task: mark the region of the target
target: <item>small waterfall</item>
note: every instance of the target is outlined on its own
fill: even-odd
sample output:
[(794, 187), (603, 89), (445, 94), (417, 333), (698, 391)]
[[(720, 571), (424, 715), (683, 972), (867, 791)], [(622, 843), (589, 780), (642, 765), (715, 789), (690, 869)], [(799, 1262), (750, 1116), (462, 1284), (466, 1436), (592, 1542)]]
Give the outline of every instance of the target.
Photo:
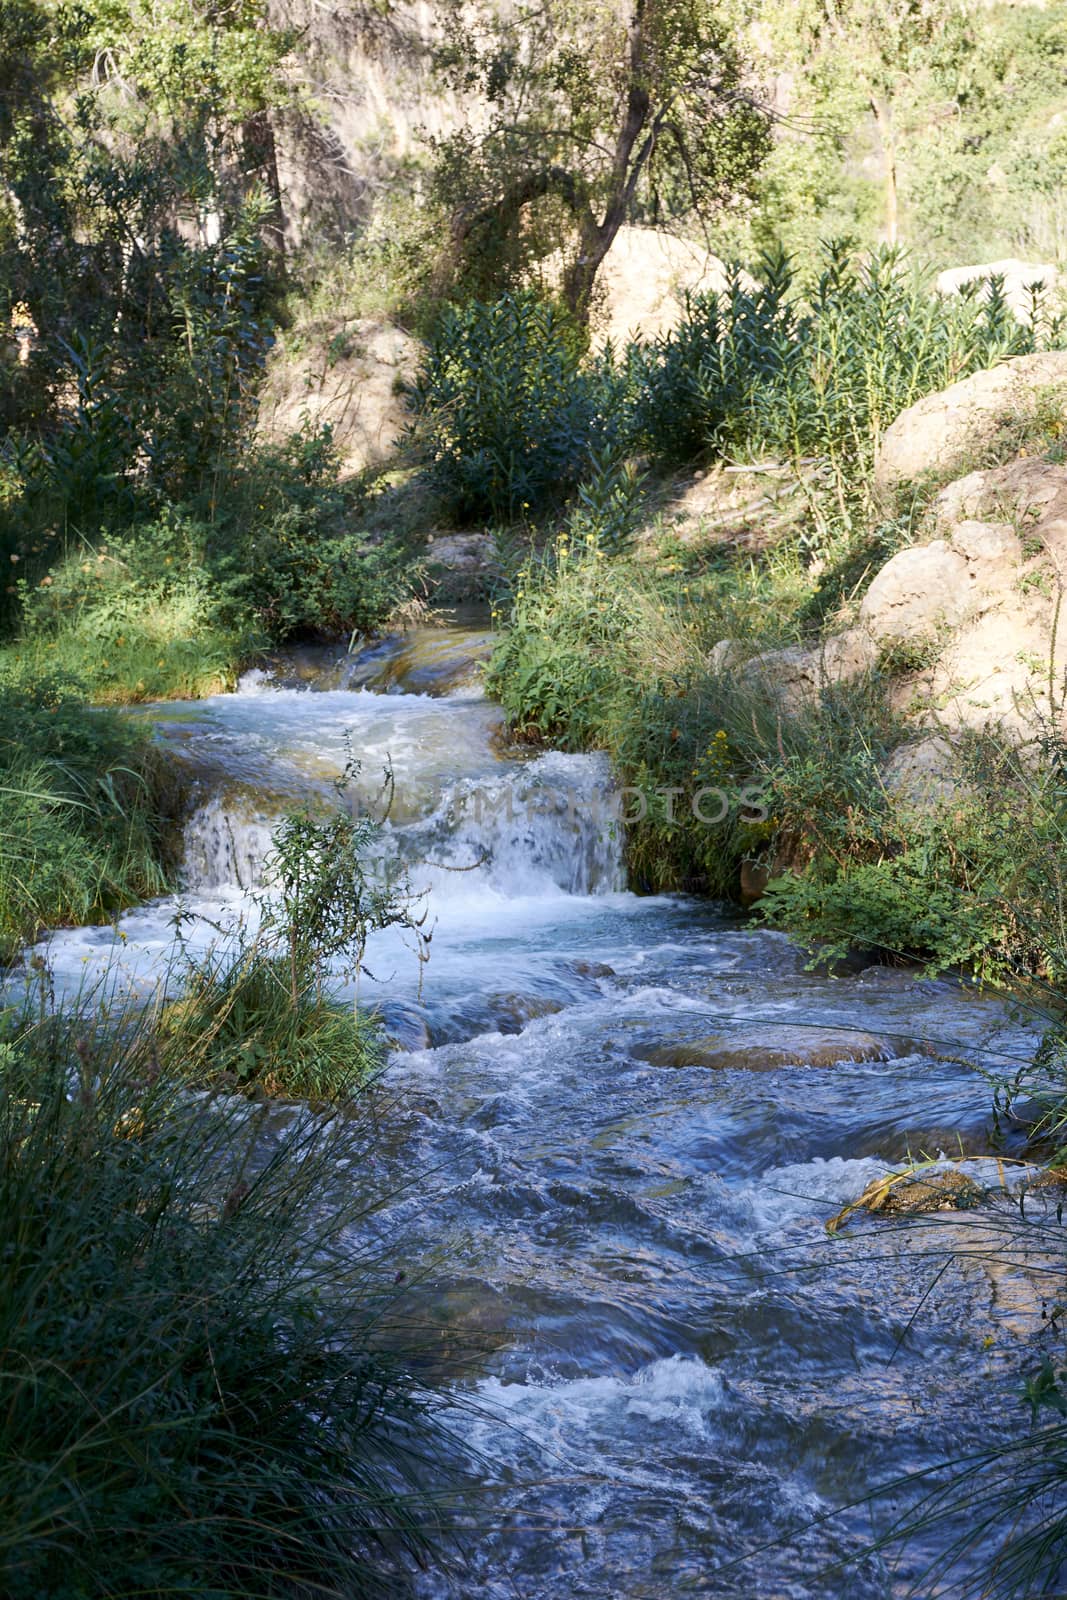
[(395, 832), (399, 856), (410, 864), (440, 865), (482, 881), (499, 894), (531, 897), (556, 892), (585, 897), (625, 890), (621, 829), (618, 823), (616, 797), (607, 756), (551, 754), (531, 762), (507, 768), (493, 781), (468, 781), (455, 786), (431, 818)]
[[(625, 887), (622, 840), (610, 767), (606, 756), (549, 754), (526, 764), (505, 768), (495, 781), (466, 781), (451, 787), (432, 817), (419, 822), (384, 829), (380, 855), (408, 868), (441, 865), (504, 894), (533, 896), (554, 890), (581, 897), (622, 891)], [(196, 809), (185, 824), (182, 881), (184, 889), (199, 893), (232, 888), (247, 891), (261, 885), (263, 864), (269, 852), (274, 821), (251, 797), (216, 795)], [(441, 892), (448, 893), (449, 874), (442, 874)]]
[(259, 885), (264, 861), (270, 850), (274, 820), (252, 809), (250, 803), (244, 804), (224, 796), (214, 796), (195, 810), (185, 823), (183, 835), (182, 885), (185, 890), (201, 893), (232, 888), (247, 891)]

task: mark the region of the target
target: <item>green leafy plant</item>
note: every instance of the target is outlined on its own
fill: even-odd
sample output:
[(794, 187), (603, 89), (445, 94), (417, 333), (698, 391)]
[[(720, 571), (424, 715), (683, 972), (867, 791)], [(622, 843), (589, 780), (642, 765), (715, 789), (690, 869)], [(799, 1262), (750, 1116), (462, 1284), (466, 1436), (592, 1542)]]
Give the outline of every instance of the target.
[(477, 301), (446, 309), (432, 335), (410, 399), (417, 417), (410, 437), (431, 481), (458, 519), (515, 518), (558, 502), (585, 472), (590, 450), (601, 449), (608, 435), (603, 389), (595, 374), (582, 368), (580, 337), (568, 319), (548, 302), (524, 292), (488, 304)]

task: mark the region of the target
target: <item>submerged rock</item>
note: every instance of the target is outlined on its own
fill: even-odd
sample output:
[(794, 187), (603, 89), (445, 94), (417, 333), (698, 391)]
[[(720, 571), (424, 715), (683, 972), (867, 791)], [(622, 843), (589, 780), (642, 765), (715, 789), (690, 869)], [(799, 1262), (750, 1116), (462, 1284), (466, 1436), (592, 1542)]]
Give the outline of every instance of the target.
[(720, 1070), (770, 1071), (789, 1066), (827, 1067), (841, 1062), (888, 1061), (901, 1053), (901, 1048), (884, 1038), (857, 1030), (782, 1025), (754, 1028), (749, 1034), (726, 1033), (645, 1048), (638, 1055), (654, 1065), (679, 1068), (698, 1067)]
[(957, 1169), (904, 1179), (888, 1190), (880, 1207), (869, 1203), (867, 1208), (895, 1215), (913, 1215), (945, 1210), (972, 1209), (986, 1198), (986, 1189), (964, 1172)]

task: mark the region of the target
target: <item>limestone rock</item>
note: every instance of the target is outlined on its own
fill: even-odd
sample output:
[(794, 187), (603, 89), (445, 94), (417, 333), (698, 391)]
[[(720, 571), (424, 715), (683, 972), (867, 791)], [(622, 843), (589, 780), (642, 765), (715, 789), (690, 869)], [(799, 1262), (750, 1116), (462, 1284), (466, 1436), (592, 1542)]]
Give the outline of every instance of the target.
[(477, 533), (458, 533), (442, 535), (429, 535), (426, 554), (428, 562), (433, 566), (468, 575), (489, 572), (495, 568), (494, 542), (490, 535)]
[(948, 472), (966, 465), (989, 445), (1001, 420), (1027, 405), (1042, 389), (1067, 387), (1067, 350), (1017, 357), (966, 378), (939, 393), (927, 396), (899, 415), (883, 435), (875, 466), (875, 486), (884, 491), (934, 472)]
[[(635, 336), (647, 342), (667, 332), (682, 319), (686, 291), (724, 292), (729, 278), (725, 264), (705, 247), (659, 229), (627, 225), (621, 227), (598, 275), (598, 295), (593, 317), (593, 346), (601, 348), (609, 341), (618, 349)], [(544, 264), (550, 278), (556, 267), (555, 261)], [(743, 274), (745, 285), (754, 288), (754, 280)]]
[(710, 671), (717, 674), (724, 674), (741, 665), (746, 657), (745, 648), (739, 640), (724, 638), (716, 643), (708, 653), (707, 664)]
[(726, 1033), (648, 1048), (641, 1053), (641, 1058), (655, 1065), (675, 1068), (698, 1067), (720, 1070), (770, 1071), (789, 1066), (828, 1067), (840, 1062), (887, 1061), (904, 1048), (871, 1034), (855, 1030), (782, 1025), (777, 1027), (754, 1024), (748, 1034)]
[(926, 545), (904, 549), (891, 558), (873, 580), (861, 605), (860, 620), (878, 644), (887, 644), (935, 639), (941, 629), (955, 627), (961, 622), (966, 611), (968, 570), (966, 558), (942, 539)]
[(897, 747), (882, 771), (882, 779), (888, 794), (912, 804), (927, 805), (951, 799), (958, 791), (958, 760), (951, 742), (942, 735), (932, 734)]
[(791, 646), (761, 653), (744, 664), (742, 674), (748, 681), (780, 699), (788, 708), (796, 709), (814, 700), (827, 685), (851, 680), (872, 669), (877, 659), (877, 647), (867, 628), (855, 628), (813, 647)]

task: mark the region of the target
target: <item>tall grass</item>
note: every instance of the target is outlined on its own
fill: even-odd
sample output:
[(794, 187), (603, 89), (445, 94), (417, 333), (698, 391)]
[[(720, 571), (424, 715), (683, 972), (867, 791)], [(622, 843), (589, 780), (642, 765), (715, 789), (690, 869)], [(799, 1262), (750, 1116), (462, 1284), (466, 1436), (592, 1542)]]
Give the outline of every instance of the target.
[(37, 680), (0, 680), (0, 961), (7, 960), (48, 925), (100, 921), (145, 896), (162, 892), (168, 881), (168, 818), (177, 807), (176, 786), (145, 732), (108, 710), (92, 711), (77, 689), (57, 678)]
[(190, 1096), (160, 1065), (137, 1017), (112, 1017), (102, 1032), (90, 1020), (29, 1022), (7, 1016), (0, 1051), (0, 1324), (4, 1402), (0, 1409), (0, 1589), (12, 1600), (94, 1600), (102, 1596), (212, 1596), (216, 1600), (289, 1595), (400, 1596), (408, 1591), (408, 1575), (435, 1547), (443, 1524), (435, 1496), (448, 1482), (448, 1440), (434, 1419), (434, 1400), (412, 1374), (418, 1338), (398, 1314), (396, 1249), (369, 1225), (384, 1197), (373, 1192), (374, 1137), (367, 1119), (278, 1114), (242, 1101)]

